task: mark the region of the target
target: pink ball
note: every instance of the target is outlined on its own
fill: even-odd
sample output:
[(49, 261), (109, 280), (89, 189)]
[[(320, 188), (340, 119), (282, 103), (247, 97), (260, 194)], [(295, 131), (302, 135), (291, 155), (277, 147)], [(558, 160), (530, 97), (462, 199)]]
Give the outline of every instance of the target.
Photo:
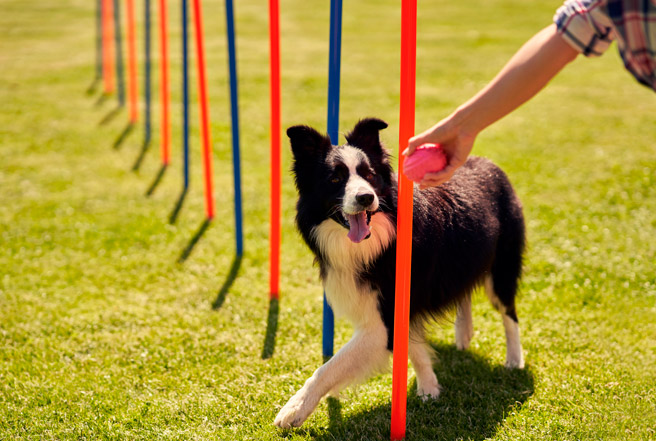
[(432, 173), (440, 171), (446, 166), (447, 160), (446, 156), (440, 145), (434, 144), (423, 144), (417, 148), (411, 156), (405, 158), (403, 168), (404, 174), (411, 180), (417, 182), (421, 182), (426, 173)]

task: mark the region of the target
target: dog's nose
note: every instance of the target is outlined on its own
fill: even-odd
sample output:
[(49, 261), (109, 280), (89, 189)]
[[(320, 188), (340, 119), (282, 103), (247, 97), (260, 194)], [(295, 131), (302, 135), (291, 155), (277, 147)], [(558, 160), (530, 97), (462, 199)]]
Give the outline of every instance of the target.
[(361, 206), (366, 207), (367, 207), (373, 203), (374, 199), (374, 195), (371, 193), (361, 193), (356, 195), (356, 200)]

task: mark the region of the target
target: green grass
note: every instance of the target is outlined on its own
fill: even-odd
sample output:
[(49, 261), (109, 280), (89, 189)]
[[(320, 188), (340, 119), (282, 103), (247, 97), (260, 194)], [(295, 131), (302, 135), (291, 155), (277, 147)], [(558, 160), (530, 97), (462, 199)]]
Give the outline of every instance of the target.
[[(93, 1), (29, 2), (2, 0), (0, 18), (0, 439), (117, 439), (324, 440), (389, 439), (391, 375), (381, 375), (321, 405), (300, 430), (278, 431), (271, 422), (279, 409), (321, 362), (321, 289), (312, 258), (293, 227), (295, 192), (289, 173), (290, 153), (284, 152), (281, 302), (268, 305), (268, 31), (266, 2), (236, 2), (242, 127), (246, 254), (238, 267), (234, 263), (231, 162), (224, 9), (221, 1), (204, 2), (218, 215), (182, 264), (177, 260), (200, 228), (204, 217), (196, 107), (194, 121), (192, 186), (176, 224), (167, 221), (180, 192), (180, 83), (179, 8), (171, 4), (173, 163), (150, 198), (143, 196), (158, 172), (158, 105), (154, 109), (154, 140), (138, 173), (130, 171), (141, 149), (143, 130), (137, 127), (116, 150), (112, 146), (127, 123), (125, 110), (105, 125), (98, 124), (115, 106), (113, 99), (97, 106), (98, 95), (84, 93), (94, 76)], [(654, 94), (630, 79), (613, 48), (602, 59), (576, 60), (537, 98), (481, 135), (474, 153), (492, 158), (508, 172), (524, 204), (529, 240), (519, 311), (527, 368), (523, 372), (503, 369), (504, 339), (500, 318), (479, 295), (474, 304), (476, 334), (470, 351), (455, 351), (451, 322), (439, 323), (429, 337), (440, 358), (434, 367), (445, 391), (438, 401), (425, 404), (413, 397), (414, 379), (409, 380), (408, 439), (587, 440), (656, 440), (656, 135)], [(482, 87), (525, 40), (549, 22), (560, 1), (479, 0), (464, 2), (419, 2), (417, 129), (428, 127)], [(345, 2), (344, 19), (341, 127), (345, 132), (362, 116), (377, 116), (391, 123), (383, 138), (396, 153), (398, 131), (399, 5), (397, 0)], [(325, 127), (329, 2), (281, 1), (283, 126), (302, 123)], [(337, 322), (336, 347), (349, 339), (350, 326)], [(154, 54), (159, 46), (153, 29)]]

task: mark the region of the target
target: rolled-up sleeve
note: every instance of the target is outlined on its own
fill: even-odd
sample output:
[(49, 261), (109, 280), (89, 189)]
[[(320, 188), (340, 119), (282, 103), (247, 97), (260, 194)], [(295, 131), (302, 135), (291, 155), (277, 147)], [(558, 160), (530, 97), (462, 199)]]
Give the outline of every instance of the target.
[(558, 31), (568, 43), (578, 51), (586, 56), (600, 56), (610, 45), (615, 37), (612, 22), (606, 12), (606, 0), (568, 0), (557, 10), (554, 19)]

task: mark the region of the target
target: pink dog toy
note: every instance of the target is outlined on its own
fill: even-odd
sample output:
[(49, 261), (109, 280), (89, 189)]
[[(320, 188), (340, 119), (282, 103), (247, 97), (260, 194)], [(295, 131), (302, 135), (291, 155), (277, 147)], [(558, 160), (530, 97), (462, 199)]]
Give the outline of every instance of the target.
[(405, 158), (403, 168), (404, 174), (411, 180), (418, 183), (422, 181), (426, 173), (432, 173), (440, 171), (446, 166), (447, 160), (445, 153), (439, 144), (424, 144), (416, 148), (413, 154)]

